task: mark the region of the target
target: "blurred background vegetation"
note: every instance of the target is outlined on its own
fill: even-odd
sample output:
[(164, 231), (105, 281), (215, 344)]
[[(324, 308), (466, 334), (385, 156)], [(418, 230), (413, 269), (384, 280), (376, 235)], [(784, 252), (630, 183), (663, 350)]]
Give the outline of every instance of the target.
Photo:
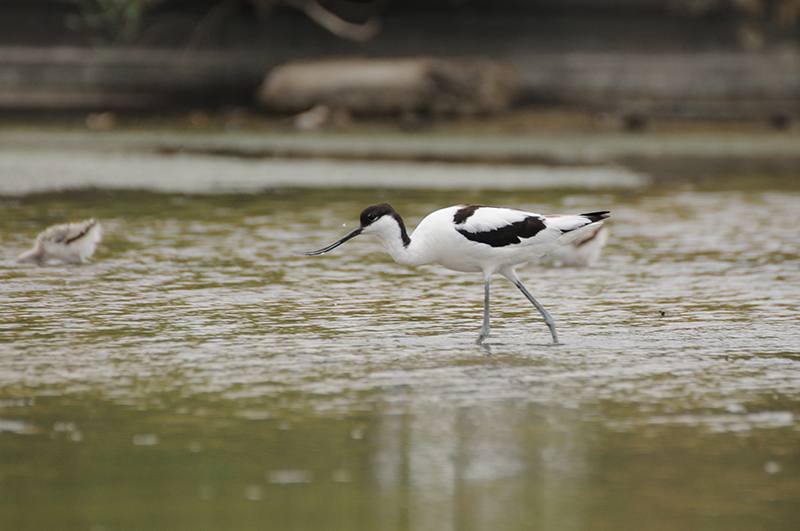
[[(168, 17), (177, 12), (203, 13), (204, 17), (199, 26), (218, 23), (224, 18), (236, 16), (252, 17), (261, 20), (283, 10), (295, 10), (304, 12), (322, 26), (344, 38), (355, 38), (345, 30), (339, 29), (349, 24), (364, 24), (366, 20), (373, 20), (385, 11), (409, 10), (438, 12), (450, 10), (456, 16), (460, 10), (539, 12), (543, 14), (564, 13), (594, 13), (600, 15), (615, 14), (619, 16), (645, 14), (679, 18), (723, 17), (736, 19), (739, 25), (738, 38), (744, 49), (759, 49), (772, 39), (787, 38), (796, 27), (800, 18), (800, 0), (552, 0), (204, 0), (189, 2), (182, 0), (52, 0), (36, 2), (45, 10), (48, 4), (68, 4), (75, 10), (65, 15), (65, 26), (75, 31), (91, 31), (104, 36), (112, 43), (133, 43), (147, 32), (149, 25), (158, 23), (159, 17)], [(367, 38), (359, 35), (356, 40)]]
[[(800, 115), (800, 0), (152, 0), (0, 0), (0, 109), (106, 111), (190, 108), (205, 106), (234, 105), (280, 113), (313, 110), (316, 103), (328, 106), (316, 114), (350, 124), (349, 113), (363, 113), (364, 105), (350, 107), (321, 96), (307, 97), (303, 109), (276, 106), (259, 95), (277, 66), (312, 60), (411, 58), (474, 59), (468, 66), (426, 62), (418, 86), (429, 92), (418, 106), (385, 104), (377, 108), (423, 112), (435, 109), (470, 113), (501, 110), (499, 106), (471, 101), (500, 86), (513, 86), (511, 105), (577, 108), (601, 117), (605, 122), (635, 128), (655, 117), (764, 121), (783, 128), (793, 127)], [(303, 90), (314, 92), (330, 82), (321, 78)], [(469, 93), (467, 104), (440, 103), (463, 95)], [(403, 120), (416, 124), (418, 119), (405, 113)], [(366, 77), (361, 69), (353, 82)]]

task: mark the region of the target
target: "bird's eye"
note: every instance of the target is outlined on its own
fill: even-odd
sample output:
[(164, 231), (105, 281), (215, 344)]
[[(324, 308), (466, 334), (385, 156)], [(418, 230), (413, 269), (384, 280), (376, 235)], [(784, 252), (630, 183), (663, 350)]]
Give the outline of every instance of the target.
[(368, 215), (368, 219), (372, 220), (373, 221), (377, 219), (377, 215), (374, 213), (372, 213)]

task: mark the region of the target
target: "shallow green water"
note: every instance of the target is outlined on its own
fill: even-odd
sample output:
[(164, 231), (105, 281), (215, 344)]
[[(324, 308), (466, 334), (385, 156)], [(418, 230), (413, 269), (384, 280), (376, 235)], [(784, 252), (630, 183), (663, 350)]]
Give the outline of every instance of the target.
[[(763, 191), (749, 182), (731, 190), (718, 183), (681, 190), (497, 192), (275, 189), (259, 194), (185, 195), (93, 191), (3, 199), (0, 203), (0, 526), (1, 530), (347, 529), (601, 529), (796, 530), (800, 525), (800, 231), (800, 193), (792, 187)], [(360, 237), (324, 257), (300, 257), (293, 252), (321, 247), (352, 229), (363, 206), (380, 201), (391, 202), (413, 227), (429, 210), (461, 202), (493, 203), (546, 212), (612, 209), (611, 239), (600, 263), (591, 270), (534, 267), (519, 272), (523, 281), (554, 316), (564, 345), (548, 346), (549, 332), (526, 300), (503, 278), (493, 282), (492, 331), (487, 350), (473, 345), (481, 320), (483, 288), (480, 277), (426, 266), (413, 270), (392, 263), (376, 238)], [(18, 266), (13, 260), (47, 224), (92, 216), (102, 220), (106, 234), (92, 265), (81, 267)]]

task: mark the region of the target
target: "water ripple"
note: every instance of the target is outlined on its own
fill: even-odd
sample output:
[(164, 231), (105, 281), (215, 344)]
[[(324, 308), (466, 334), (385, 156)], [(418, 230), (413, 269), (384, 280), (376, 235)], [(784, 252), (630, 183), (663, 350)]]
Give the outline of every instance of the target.
[[(570, 405), (613, 401), (661, 410), (663, 422), (687, 423), (668, 414), (677, 407), (719, 408), (721, 403), (746, 402), (766, 393), (796, 398), (800, 392), (800, 334), (796, 325), (800, 282), (797, 227), (800, 223), (797, 194), (715, 192), (677, 192), (626, 200), (604, 192), (601, 206), (613, 210), (612, 239), (600, 264), (592, 270), (533, 267), (519, 271), (521, 278), (554, 315), (565, 345), (549, 346), (549, 332), (524, 298), (501, 277), (493, 283), (492, 304), (493, 331), (486, 350), (473, 345), (481, 320), (483, 288), (480, 276), (450, 272), (431, 265), (410, 270), (391, 262), (375, 239), (359, 238), (325, 257), (299, 257), (293, 252), (333, 241), (349, 229), (364, 200), (361, 196), (313, 210), (298, 197), (218, 198), (184, 197), (158, 219), (126, 210), (125, 202), (113, 204), (103, 221), (109, 232), (95, 263), (85, 267), (34, 268), (15, 264), (11, 258), (25, 246), (22, 238), (8, 239), (0, 265), (3, 337), (0, 384), (5, 389), (36, 388), (56, 393), (96, 392), (127, 398), (172, 390), (187, 394), (218, 393), (233, 400), (294, 396), (298, 403), (321, 408), (357, 408), (368, 395), (394, 409), (410, 402), (444, 401), (456, 406), (502, 400)], [(392, 199), (414, 224), (422, 213), (413, 193)], [(41, 206), (22, 206), (1, 228), (6, 235)], [(592, 194), (562, 199), (570, 203), (592, 202)], [(730, 423), (763, 424), (746, 415)], [(500, 202), (489, 194), (484, 202)]]

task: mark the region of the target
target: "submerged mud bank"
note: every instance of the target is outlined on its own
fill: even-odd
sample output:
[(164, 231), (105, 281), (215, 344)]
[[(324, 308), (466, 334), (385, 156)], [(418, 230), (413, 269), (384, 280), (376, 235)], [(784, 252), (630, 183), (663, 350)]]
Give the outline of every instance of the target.
[(313, 187), (340, 186), (350, 187), (507, 189), (576, 188), (637, 188), (656, 182), (695, 181), (719, 175), (768, 175), (791, 183), (800, 167), (800, 136), (790, 133), (703, 133), (601, 134), (597, 133), (531, 134), (473, 134), (334, 132), (304, 134), (288, 131), (217, 133), (191, 133), (176, 131), (132, 131), (90, 132), (77, 130), (57, 131), (27, 128), (0, 132), (0, 195), (13, 195), (83, 188), (128, 188), (189, 193), (260, 191), (265, 188), (290, 186)]

